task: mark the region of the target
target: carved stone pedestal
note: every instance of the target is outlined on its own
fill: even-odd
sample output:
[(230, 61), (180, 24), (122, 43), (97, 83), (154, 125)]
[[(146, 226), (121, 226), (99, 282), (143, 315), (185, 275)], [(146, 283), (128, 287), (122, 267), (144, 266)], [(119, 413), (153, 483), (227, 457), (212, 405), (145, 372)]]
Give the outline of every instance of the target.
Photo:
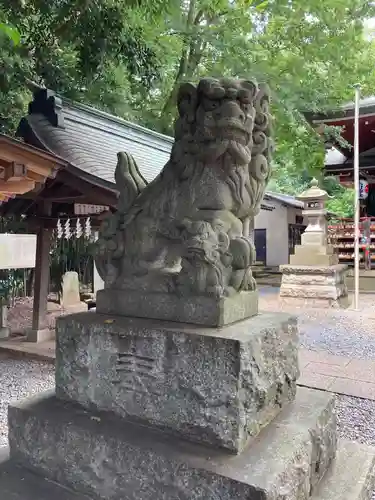
[[(12, 405), (9, 411), (10, 460), (3, 475), (0, 465), (0, 487), (2, 492), (15, 473), (9, 464), (18, 464), (23, 477), (31, 482), (29, 471), (40, 476), (40, 481), (33, 480), (34, 492), (40, 490), (42, 481), (50, 486), (49, 496), (38, 495), (40, 499), (61, 498), (68, 500), (100, 499), (107, 500), (243, 500), (272, 500), (284, 498), (290, 500), (327, 500), (338, 492), (340, 500), (368, 500), (373, 483), (374, 453), (371, 448), (341, 443), (337, 449), (334, 398), (330, 394), (308, 389), (295, 389), (298, 373), (296, 321), (286, 314), (264, 314), (220, 329), (88, 313), (59, 318), (57, 325), (56, 391)], [(14, 484), (11, 491), (16, 500), (31, 500), (32, 496), (16, 496)], [(327, 473), (332, 464), (335, 477)], [(54, 481), (47, 484), (42, 476)]]
[(347, 266), (342, 264), (327, 266), (317, 266), (287, 265), (279, 266), (282, 273), (282, 280), (280, 290), (280, 300), (282, 304), (291, 307), (345, 308), (349, 306), (350, 302), (345, 281), (347, 270)]
[(131, 290), (125, 291), (110, 288), (97, 291), (96, 312), (106, 314), (116, 314), (133, 317), (172, 321), (212, 327), (219, 327), (255, 316), (258, 312), (258, 291), (252, 291), (237, 293), (232, 296), (219, 298), (207, 296), (180, 296), (175, 294), (138, 292)]
[(237, 453), (278, 413), (283, 405), (294, 398), (298, 374), (297, 355), (297, 322), (288, 315), (266, 314), (219, 329), (206, 328), (190, 325), (115, 316), (111, 317), (95, 314), (82, 314), (59, 319), (56, 358), (56, 393), (58, 398), (79, 402), (83, 407), (110, 411), (123, 418), (128, 418), (163, 429), (184, 438), (224, 448)]

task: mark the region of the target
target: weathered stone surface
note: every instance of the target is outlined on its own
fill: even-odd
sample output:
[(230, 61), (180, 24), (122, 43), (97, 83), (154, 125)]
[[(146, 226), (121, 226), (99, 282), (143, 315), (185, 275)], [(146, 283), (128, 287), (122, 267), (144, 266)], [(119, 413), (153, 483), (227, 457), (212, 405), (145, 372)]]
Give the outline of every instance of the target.
[(62, 284), (62, 289), (61, 300), (62, 310), (64, 314), (70, 314), (87, 311), (88, 307), (85, 302), (81, 302), (80, 297), (80, 290), (78, 273), (74, 271), (69, 271), (64, 274)]
[[(318, 244), (306, 244), (306, 236), (309, 236), (308, 233), (305, 233), (301, 235), (302, 244), (300, 245), (296, 245), (295, 249), (295, 253), (299, 253), (301, 256), (305, 251), (308, 252), (313, 252), (325, 255), (332, 255), (334, 252), (334, 247), (331, 245), (324, 244), (324, 241)], [(305, 243), (304, 240), (304, 236), (305, 238)]]
[(212, 297), (197, 297), (191, 296), (183, 297), (176, 295), (161, 293), (134, 292), (126, 293), (120, 290), (110, 289), (97, 291), (96, 312), (106, 314), (115, 314), (124, 316), (155, 319), (215, 327), (219, 327), (252, 317), (258, 313), (258, 291), (242, 292), (229, 297), (216, 298)]
[(282, 273), (282, 280), (280, 290), (280, 300), (282, 304), (286, 306), (307, 307), (326, 307), (339, 308), (348, 307), (350, 303), (346, 283), (346, 278), (347, 266), (343, 265), (321, 267), (309, 266), (299, 266), (290, 265), (286, 266), (280, 266)]
[(348, 295), (335, 299), (325, 299), (313, 297), (307, 298), (293, 297), (283, 296), (279, 298), (279, 302), (282, 307), (290, 308), (294, 307), (295, 308), (327, 308), (338, 309), (347, 308), (351, 305), (351, 301)]
[(336, 431), (333, 410), (333, 397), (326, 393), (299, 388), (296, 401), (292, 403), (262, 432), (257, 440), (240, 455), (235, 456), (195, 444), (176, 440), (149, 428), (135, 425), (102, 413), (88, 413), (78, 406), (60, 401), (53, 397), (40, 396), (11, 406), (9, 412), (9, 439), (12, 459), (44, 474), (51, 479), (98, 498), (109, 500), (210, 500), (272, 500), (284, 498), (290, 500), (307, 500), (332, 461), (336, 448)]
[(299, 372), (297, 351), (298, 335), (296, 321), (291, 315), (267, 313), (220, 329), (214, 329), (132, 318), (85, 313), (58, 319), (57, 325), (56, 368), (56, 389), (58, 397), (76, 401), (88, 408), (94, 407), (157, 426), (191, 439), (226, 448), (234, 452), (242, 450), (250, 439), (279, 412), (282, 406), (294, 399)]
[(10, 334), (10, 328), (6, 327), (0, 327), (0, 339), (5, 339), (9, 338)]
[(345, 283), (345, 275), (337, 273), (335, 275), (313, 274), (285, 274), (282, 278), (285, 285), (289, 284), (296, 285), (325, 285), (323, 286), (335, 285), (338, 283)]
[(3, 305), (1, 301), (0, 302), (0, 339), (5, 339), (9, 337), (10, 333), (10, 329), (8, 326), (8, 309), (7, 305)]
[(354, 442), (341, 441), (339, 444), (336, 458), (331, 467), (327, 472), (313, 495), (312, 500), (372, 500), (373, 496), (372, 494), (375, 486), (375, 448)]
[(71, 306), (75, 306), (80, 303), (79, 280), (78, 273), (74, 271), (68, 271), (63, 275), (62, 288), (62, 304), (64, 308), (70, 307)]
[(300, 265), (296, 266), (292, 265), (280, 265), (280, 271), (284, 274), (301, 274), (324, 275), (335, 275), (341, 272), (347, 272), (348, 266), (344, 264), (337, 264), (339, 265), (327, 266), (320, 266)]
[(328, 253), (322, 253), (316, 249), (312, 246), (308, 246), (304, 247), (300, 246), (295, 248), (295, 253), (290, 256), (290, 265), (305, 265), (307, 264), (311, 266), (329, 266), (338, 264), (338, 257), (336, 254)]
[(0, 449), (0, 494), (2, 500), (90, 500), (90, 497), (75, 492), (65, 486), (59, 485), (23, 467), (8, 459), (8, 449)]
[(269, 89), (249, 80), (203, 78), (197, 86), (186, 83), (180, 87), (177, 98), (178, 116), (175, 126), (175, 140), (169, 160), (158, 177), (148, 185), (130, 155), (121, 152), (115, 174), (116, 184), (120, 195), (116, 214), (110, 214), (103, 224), (98, 241), (97, 269), (105, 281), (106, 287), (121, 290), (123, 294), (133, 292), (177, 294), (183, 297), (208, 297), (220, 298), (244, 291), (254, 291), (256, 286), (251, 269), (255, 259), (255, 249), (249, 234), (249, 222), (258, 212), (271, 173), (270, 158), (273, 149), (269, 107)]
[(328, 299), (332, 299), (336, 300), (343, 295), (346, 295), (346, 285), (343, 283), (337, 283), (334, 285), (326, 285), (312, 284), (308, 286), (296, 284), (286, 284), (282, 282), (280, 290), (280, 297), (284, 296), (295, 297), (315, 298)]
[(315, 246), (323, 248), (325, 248), (327, 241), (326, 235), (324, 231), (319, 233), (313, 232), (304, 232), (301, 236), (301, 245), (298, 247), (303, 246)]

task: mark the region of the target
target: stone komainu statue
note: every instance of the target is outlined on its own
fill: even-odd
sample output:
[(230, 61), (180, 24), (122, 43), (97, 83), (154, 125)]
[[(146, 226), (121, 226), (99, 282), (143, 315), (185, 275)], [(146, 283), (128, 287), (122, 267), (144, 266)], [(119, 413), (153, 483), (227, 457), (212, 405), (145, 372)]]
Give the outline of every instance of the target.
[(103, 222), (97, 244), (96, 265), (106, 287), (118, 289), (222, 297), (241, 291), (255, 290), (256, 285), (250, 269), (255, 259), (255, 250), (249, 234), (249, 222), (258, 212), (270, 175), (270, 156), (272, 148), (270, 133), (269, 92), (265, 86), (258, 86), (254, 81), (204, 78), (197, 85), (183, 84), (178, 93), (178, 117), (175, 124), (175, 140), (169, 160), (159, 175), (147, 185), (132, 157), (123, 152), (119, 154), (115, 177), (119, 193), (118, 210)]

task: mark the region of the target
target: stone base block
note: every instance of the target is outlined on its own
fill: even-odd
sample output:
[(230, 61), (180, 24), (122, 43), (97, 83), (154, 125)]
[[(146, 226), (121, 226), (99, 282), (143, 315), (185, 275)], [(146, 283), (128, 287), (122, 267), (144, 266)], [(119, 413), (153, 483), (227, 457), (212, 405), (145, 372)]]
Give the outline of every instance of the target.
[(10, 335), (10, 328), (6, 327), (0, 327), (0, 339), (5, 340), (3, 339), (8, 339)]
[(289, 308), (296, 308), (300, 309), (307, 308), (313, 309), (318, 308), (323, 309), (327, 308), (338, 309), (344, 309), (350, 307), (351, 301), (348, 296), (340, 297), (339, 299), (317, 298), (300, 298), (296, 297), (280, 296), (279, 302), (282, 307)]
[(159, 427), (171, 433), (239, 453), (257, 433), (278, 414), (283, 406), (294, 399), (298, 374), (298, 332), (295, 318), (287, 314), (268, 313), (218, 329), (116, 316), (107, 316), (89, 312), (58, 318), (56, 328), (57, 335), (56, 356), (56, 391), (59, 398), (78, 402), (88, 409), (94, 408), (115, 413), (121, 417)]
[(63, 485), (59, 485), (54, 482), (50, 481), (46, 478), (20, 466), (8, 458), (8, 449), (0, 449), (0, 495), (2, 500), (91, 500), (88, 496), (77, 493)]
[(375, 486), (375, 448), (354, 442), (343, 441), (339, 443), (338, 452), (335, 460), (316, 490), (311, 500), (372, 500)]
[(19, 404), (12, 405), (9, 410), (9, 438), (11, 459), (24, 466), (43, 474), (50, 479), (98, 499), (113, 500), (232, 500), (237, 499), (266, 500), (284, 499), (293, 500), (307, 500), (314, 491), (334, 458), (336, 450), (336, 432), (333, 405), (334, 398), (326, 393), (307, 389), (298, 389), (297, 397), (259, 436), (257, 440), (240, 455), (236, 456), (196, 444), (180, 441), (146, 427), (135, 425), (105, 414), (87, 412), (82, 407), (61, 401), (52, 396), (38, 396)]
[[(352, 442), (338, 442), (337, 458), (332, 462), (332, 465), (322, 479), (310, 500), (372, 500), (372, 493), (375, 487), (375, 450), (371, 447)], [(89, 500), (93, 498), (76, 492), (71, 489), (49, 480), (43, 476), (27, 469), (10, 460), (2, 462), (0, 457), (0, 490), (5, 499), (20, 500)], [(121, 495), (121, 500), (133, 500), (132, 492)], [(180, 496), (175, 500), (186, 499), (186, 496)], [(196, 496), (193, 500), (199, 500)], [(142, 500), (141, 497), (135, 500)]]
[(108, 289), (97, 291), (96, 300), (96, 309), (98, 313), (122, 315), (121, 316), (155, 319), (214, 327), (218, 327), (226, 325), (255, 316), (258, 312), (258, 292), (242, 292), (229, 297), (218, 299), (210, 297), (200, 296), (193, 297), (162, 293), (151, 293)]
[(48, 328), (45, 329), (41, 329), (37, 330), (31, 329), (26, 332), (26, 340), (29, 342), (36, 342), (34, 343), (42, 342), (54, 339), (55, 337), (55, 331)]
[(73, 305), (73, 304), (65, 306), (63, 304), (62, 308), (62, 312), (66, 315), (71, 314), (88, 311), (88, 306), (86, 302), (80, 302), (78, 303)]
[(285, 265), (280, 267), (282, 274), (282, 280), (280, 290), (280, 300), (283, 305), (301, 307), (348, 307), (350, 304), (345, 280), (347, 269), (347, 265), (325, 266), (307, 266)]
[(304, 246), (296, 246), (294, 254), (290, 256), (290, 265), (303, 265), (307, 263), (312, 266), (329, 266), (336, 265), (339, 263), (337, 254), (332, 253), (332, 249), (330, 248), (311, 245)]

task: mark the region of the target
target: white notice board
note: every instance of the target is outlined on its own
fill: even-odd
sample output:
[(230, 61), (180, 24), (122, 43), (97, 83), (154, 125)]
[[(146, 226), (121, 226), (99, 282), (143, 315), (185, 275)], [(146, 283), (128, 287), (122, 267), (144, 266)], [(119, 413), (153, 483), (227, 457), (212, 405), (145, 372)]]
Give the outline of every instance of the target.
[(33, 268), (35, 267), (36, 244), (36, 235), (32, 234), (0, 234), (0, 269), (10, 269)]

